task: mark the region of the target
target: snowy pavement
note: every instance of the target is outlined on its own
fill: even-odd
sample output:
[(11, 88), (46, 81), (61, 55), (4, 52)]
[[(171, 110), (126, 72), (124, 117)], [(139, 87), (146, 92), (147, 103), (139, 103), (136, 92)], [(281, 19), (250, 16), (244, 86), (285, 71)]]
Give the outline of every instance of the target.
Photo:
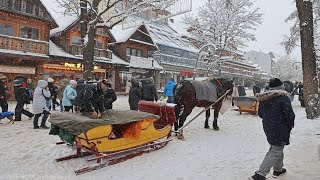
[[(260, 118), (245, 113), (241, 115), (237, 112), (230, 109), (224, 115), (220, 115), (218, 122), (221, 131), (203, 128), (205, 115), (201, 116), (185, 129), (185, 141), (181, 141), (175, 138), (164, 148), (126, 161), (118, 164), (81, 175), (76, 176), (73, 171), (86, 166), (94, 162), (87, 162), (85, 158), (71, 160), (63, 162), (55, 162), (55, 158), (71, 154), (76, 150), (65, 145), (55, 145), (59, 140), (58, 136), (50, 136), (47, 130), (40, 129), (36, 130), (32, 129), (32, 121), (23, 116), (23, 120), (14, 124), (7, 124), (8, 120), (1, 120), (0, 129), (0, 179), (74, 179), (85, 180), (90, 179), (125, 180), (160, 180), (164, 179), (173, 180), (244, 180), (255, 173), (269, 147), (264, 134)], [(300, 107), (296, 97), (293, 104), (296, 115), (295, 127), (292, 132), (291, 144), (285, 147), (285, 155), (284, 164), (288, 171), (287, 175), (283, 176), (279, 180), (320, 180), (320, 136), (315, 134), (320, 134), (320, 120), (306, 120), (305, 110)], [(128, 96), (119, 96), (114, 105), (114, 109), (129, 109)], [(201, 108), (195, 108), (188, 120), (200, 112)], [(9, 110), (14, 110), (14, 104), (10, 104)], [(212, 128), (212, 116), (209, 124)], [(274, 179), (269, 174), (268, 179)]]

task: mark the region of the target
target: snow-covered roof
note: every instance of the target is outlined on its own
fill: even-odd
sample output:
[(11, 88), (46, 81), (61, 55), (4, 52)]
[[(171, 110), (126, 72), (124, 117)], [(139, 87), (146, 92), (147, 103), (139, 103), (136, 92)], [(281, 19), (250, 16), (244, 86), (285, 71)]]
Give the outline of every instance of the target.
[(194, 47), (191, 42), (186, 39), (181, 37), (182, 35), (178, 33), (173, 29), (171, 27), (164, 23), (157, 22), (154, 22), (146, 24), (146, 26), (150, 34), (150, 35), (155, 43), (163, 45), (180, 49), (193, 52), (198, 52), (199, 50)]
[(79, 17), (74, 15), (61, 15), (58, 17), (56, 17), (56, 19), (58, 23), (59, 27), (51, 30), (50, 33), (51, 36), (55, 36), (54, 35), (63, 31), (79, 20)]
[(82, 58), (75, 56), (66, 52), (62, 49), (56, 45), (50, 40), (49, 41), (49, 54), (50, 56), (54, 56), (68, 58), (78, 59), (82, 59)]
[(117, 25), (112, 28), (110, 32), (111, 32), (111, 33), (115, 39), (117, 43), (119, 43), (126, 42), (131, 36), (139, 27), (137, 26), (138, 27), (133, 27), (124, 29), (123, 30), (122, 25)]
[(45, 58), (49, 58), (49, 56), (45, 54), (36, 53), (30, 52), (26, 52), (13, 50), (5, 49), (0, 49), (0, 53), (9, 54), (19, 55), (28, 56), (41, 57)]
[[(157, 61), (151, 58), (146, 58), (134, 56), (130, 56), (130, 67), (145, 69), (153, 69), (162, 70), (163, 68), (163, 67), (159, 65)], [(153, 65), (152, 63), (153, 61)]]

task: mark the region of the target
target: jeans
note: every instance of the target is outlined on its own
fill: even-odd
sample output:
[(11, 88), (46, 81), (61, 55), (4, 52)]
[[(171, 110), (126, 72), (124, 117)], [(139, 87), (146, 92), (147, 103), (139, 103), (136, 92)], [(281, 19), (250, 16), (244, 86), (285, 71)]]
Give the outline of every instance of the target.
[(174, 97), (172, 96), (168, 96), (167, 103), (174, 103)]
[(273, 166), (273, 171), (281, 171), (283, 166), (284, 166), (283, 163), (284, 154), (283, 152), (284, 146), (279, 146), (271, 145), (271, 146), (264, 159), (260, 166), (258, 171), (255, 172), (265, 177), (270, 171)]
[(64, 112), (65, 110), (64, 111), (64, 106), (62, 104), (62, 100), (58, 100), (60, 101), (60, 112)]
[(40, 118), (41, 114), (43, 114), (42, 120), (41, 122), (41, 126), (46, 126), (45, 124), (47, 119), (49, 115), (49, 112), (44, 110), (43, 113), (38, 114), (35, 114), (33, 122), (34, 128), (39, 127), (38, 124), (38, 119)]

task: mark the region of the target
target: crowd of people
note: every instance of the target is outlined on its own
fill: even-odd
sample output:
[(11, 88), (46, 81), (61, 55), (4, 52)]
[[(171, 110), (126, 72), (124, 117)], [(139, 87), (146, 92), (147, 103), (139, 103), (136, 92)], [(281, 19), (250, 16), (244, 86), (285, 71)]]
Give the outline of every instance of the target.
[[(23, 79), (18, 79), (14, 80), (14, 93), (17, 104), (14, 113), (14, 121), (21, 121), (22, 114), (28, 116), (30, 120), (33, 118), (33, 128), (36, 129), (42, 128), (47, 129), (46, 122), (50, 114), (50, 111), (56, 111), (59, 106), (60, 108), (60, 112), (79, 112), (93, 118), (99, 118), (103, 112), (113, 108), (113, 104), (117, 99), (117, 95), (113, 89), (110, 81), (106, 79), (98, 80), (98, 81), (89, 79), (85, 80), (73, 80), (63, 79), (57, 82), (52, 78), (49, 77), (45, 80), (38, 80), (36, 88), (34, 89), (30, 80), (28, 79), (30, 85), (26, 86)], [(152, 77), (147, 79), (139, 80), (131, 79), (126, 90), (129, 96), (129, 100), (130, 110), (138, 110), (138, 103), (140, 100), (151, 101), (158, 101), (158, 94)], [(8, 111), (7, 95), (6, 91), (8, 91), (5, 85), (7, 77), (3, 75), (0, 75), (0, 106), (3, 113)], [(163, 97), (168, 97), (167, 103), (173, 102), (173, 88), (175, 85), (174, 79), (170, 79), (164, 88)], [(32, 103), (32, 113), (27, 106)], [(39, 127), (38, 120), (42, 116), (41, 122)], [(12, 114), (9, 118), (13, 118)]]

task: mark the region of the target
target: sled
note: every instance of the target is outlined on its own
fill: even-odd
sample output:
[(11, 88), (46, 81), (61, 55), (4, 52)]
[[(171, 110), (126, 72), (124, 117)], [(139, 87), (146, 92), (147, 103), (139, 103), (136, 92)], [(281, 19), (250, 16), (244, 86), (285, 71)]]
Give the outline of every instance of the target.
[(238, 97), (233, 97), (233, 100), (234, 104), (239, 108), (234, 110), (241, 112), (239, 113), (242, 114), (242, 112), (246, 112), (253, 115), (257, 115), (258, 107), (259, 103), (257, 101), (255, 97), (240, 96)]
[[(52, 114), (50, 121), (53, 126), (51, 129), (59, 127), (59, 135), (61, 135), (61, 131), (71, 133), (74, 137), (73, 144), (77, 149), (75, 154), (56, 159), (56, 161), (63, 161), (86, 156), (94, 155), (95, 157), (88, 159), (88, 161), (95, 161), (98, 163), (75, 171), (77, 175), (118, 163), (142, 154), (162, 148), (168, 144), (173, 139), (170, 139), (172, 126), (175, 121), (174, 105), (147, 101), (139, 101), (139, 111), (125, 111), (109, 110), (103, 114), (102, 119), (93, 119), (86, 117), (75, 114), (68, 114), (62, 113), (56, 114)], [(65, 140), (66, 138), (60, 136), (61, 140)], [(71, 120), (65, 120), (61, 118), (73, 119)], [(69, 144), (73, 142), (68, 141)]]

